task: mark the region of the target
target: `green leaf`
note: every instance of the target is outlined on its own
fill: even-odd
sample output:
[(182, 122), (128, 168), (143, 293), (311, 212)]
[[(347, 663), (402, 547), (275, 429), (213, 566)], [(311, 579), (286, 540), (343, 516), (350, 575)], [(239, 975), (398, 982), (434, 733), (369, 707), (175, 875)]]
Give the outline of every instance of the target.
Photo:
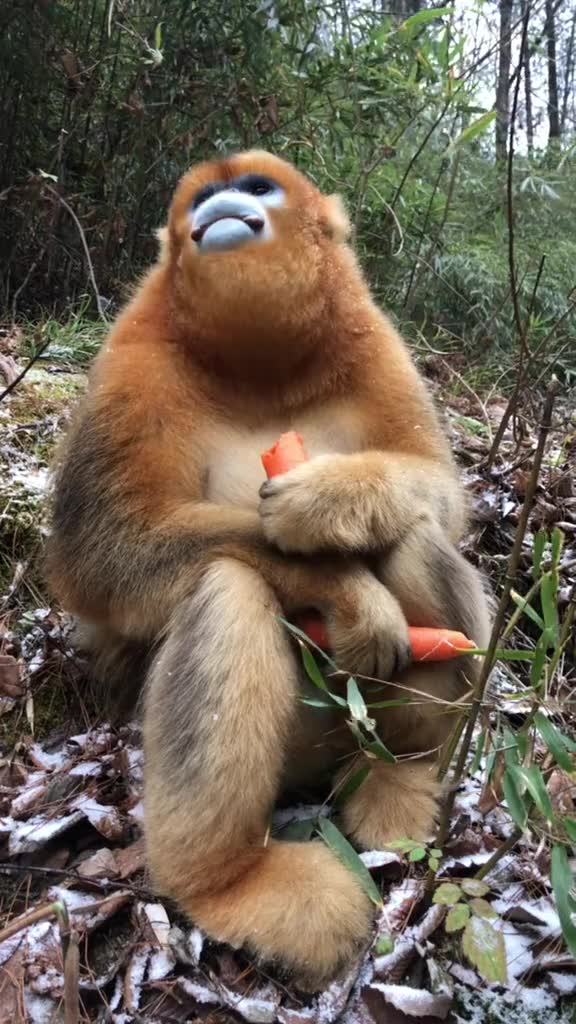
[(523, 613), (535, 623), (542, 632), (544, 629), (544, 622), (540, 615), (536, 611), (521, 595), (514, 590), (511, 590), (510, 595), (515, 604), (521, 609)]
[(514, 822), (519, 829), (524, 831), (527, 823), (528, 813), (524, 801), (518, 792), (516, 782), (512, 768), (507, 768), (504, 774), (502, 782), (503, 790), (506, 803), (509, 812)]
[(462, 945), (463, 951), (468, 959), (478, 970), (484, 979), (490, 982), (505, 984), (507, 980), (507, 970), (505, 945), (503, 935), (492, 926), (487, 919), (479, 917), (471, 917), (465, 928)]
[(478, 770), (483, 755), (486, 737), (486, 731), (484, 728), (479, 735), (473, 759), (468, 770), (469, 776), (474, 776)]
[(162, 39), (162, 23), (160, 23), (156, 26), (155, 33), (155, 47), (158, 51), (161, 49)]
[(462, 903), (452, 907), (445, 920), (445, 929), (447, 933), (453, 933), (464, 928), (470, 917), (470, 909), (467, 904)]
[(572, 772), (574, 766), (572, 760), (566, 746), (566, 739), (548, 717), (539, 711), (534, 715), (534, 724), (549, 752), (551, 753), (559, 767), (568, 772)]
[(492, 919), (496, 919), (498, 916), (496, 912), (488, 901), (482, 898), (475, 898), (470, 901), (470, 908), (475, 915), (483, 918)]
[(353, 847), (331, 821), (326, 818), (320, 818), (319, 827), (320, 834), (325, 843), (345, 866), (354, 873), (366, 894), (379, 908), (383, 905), (381, 896), (368, 870)]
[(300, 643), (300, 649), (305, 671), (309, 678), (319, 689), (328, 694), (333, 701), (341, 706), (346, 706), (346, 701), (330, 691), (322, 674), (312, 654), (304, 643)]
[(452, 905), (458, 903), (462, 896), (462, 891), (459, 885), (452, 883), (442, 883), (435, 891), (432, 902), (435, 904), (448, 905)]
[(378, 709), (389, 708), (393, 708), (405, 705), (410, 702), (408, 698), (398, 698), (396, 699), (387, 700), (379, 702), (371, 703), (366, 706), (371, 709), (374, 708)]
[(385, 849), (396, 850), (403, 853), (407, 853), (421, 845), (422, 844), (407, 838), (401, 838), (401, 839), (390, 841), (385, 844)]
[(554, 814), (552, 806), (548, 792), (546, 788), (542, 774), (538, 765), (534, 764), (527, 767), (523, 766), (517, 766), (512, 769), (517, 780), (522, 779), (536, 806), (549, 823), (553, 820)]
[(300, 703), (316, 708), (321, 708), (333, 710), (333, 704), (329, 702), (314, 698), (302, 697), (300, 699)]
[(495, 653), (496, 660), (511, 661), (524, 661), (529, 662), (533, 661), (535, 656), (534, 651), (528, 650), (497, 649)]
[(561, 529), (557, 527), (554, 527), (551, 537), (552, 553), (552, 565), (554, 569), (557, 569), (561, 557), (564, 540), (564, 535)]
[(494, 109), (485, 113), (469, 125), (451, 145), (449, 149), (453, 149), (465, 143), (468, 143), (481, 134), (490, 126), (498, 114)]
[(534, 538), (533, 549), (533, 571), (532, 573), (535, 580), (538, 577), (542, 559), (548, 538), (547, 533), (544, 529), (539, 529)]
[(431, 855), (428, 860), (428, 865), (429, 869), (435, 873), (439, 870), (440, 863), (439, 859)]
[(406, 19), (400, 26), (400, 31), (404, 32), (411, 35), (418, 29), (441, 17), (452, 14), (455, 9), (451, 6), (447, 6), (442, 8), (428, 9), (420, 11)]
[(388, 935), (380, 935), (376, 943), (374, 949), (375, 955), (380, 956), (384, 956), (393, 952), (395, 944), (393, 938)]
[(490, 886), (482, 880), (473, 878), (469, 879), (464, 879), (461, 884), (462, 889), (467, 895), (475, 897), (484, 897), (490, 890)]
[(513, 732), (504, 726), (502, 736), (503, 736), (504, 754), (505, 761), (507, 766), (519, 765), (520, 761), (517, 738)]
[(411, 851), (409, 855), (409, 862), (417, 862), (423, 860), (426, 856), (426, 849), (423, 847), (417, 847)]
[(547, 647), (546, 632), (544, 632), (539, 640), (534, 653), (533, 662), (530, 674), (530, 683), (531, 687), (536, 688), (541, 684), (544, 669), (547, 659)]
[(574, 901), (571, 894), (574, 884), (574, 880), (570, 866), (566, 846), (559, 844), (555, 844), (552, 849), (551, 860), (551, 880), (557, 909), (560, 920), (565, 941), (572, 956), (576, 956), (576, 926), (571, 919), (574, 911)]
[(360, 721), (364, 721), (367, 716), (367, 708), (363, 697), (354, 678), (350, 677), (347, 682), (347, 702), (350, 713), (355, 720)]
[(363, 732), (359, 723), (354, 721), (348, 721), (348, 725), (360, 744), (363, 750), (373, 754), (377, 758), (387, 763), (396, 763), (396, 758), (388, 749), (375, 733), (370, 730), (370, 736), (373, 738), (369, 740)]
[(443, 851), (440, 849), (436, 848), (432, 848), (430, 851), (430, 855), (437, 858), (441, 858), (443, 855)]
[(565, 817), (562, 819), (564, 827), (569, 838), (572, 842), (576, 843), (576, 819)]
[(337, 803), (343, 803), (358, 790), (370, 773), (371, 769), (370, 763), (366, 762), (350, 775), (343, 786), (338, 792), (335, 799)]
[(543, 612), (546, 636), (546, 642), (548, 647), (557, 645), (558, 641), (558, 611), (557, 606), (558, 574), (556, 570), (552, 570), (542, 577), (541, 588), (541, 603)]
[(300, 642), (301, 646), (308, 648), (312, 647), (331, 668), (335, 672), (339, 671), (338, 667), (331, 657), (321, 648), (304, 632), (300, 628), (295, 626), (287, 620), (281, 616), (277, 616), (278, 621)]

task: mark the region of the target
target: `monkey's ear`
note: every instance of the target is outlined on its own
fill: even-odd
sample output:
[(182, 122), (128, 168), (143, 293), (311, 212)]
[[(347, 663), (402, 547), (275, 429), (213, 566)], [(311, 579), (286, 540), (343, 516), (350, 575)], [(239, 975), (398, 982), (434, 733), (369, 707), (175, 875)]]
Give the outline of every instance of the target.
[(165, 265), (170, 261), (171, 240), (169, 230), (167, 226), (159, 227), (155, 232), (160, 248), (158, 260), (161, 265)]
[(344, 203), (340, 195), (336, 194), (324, 197), (324, 226), (327, 235), (337, 242), (346, 242), (350, 237), (352, 228), (350, 222)]

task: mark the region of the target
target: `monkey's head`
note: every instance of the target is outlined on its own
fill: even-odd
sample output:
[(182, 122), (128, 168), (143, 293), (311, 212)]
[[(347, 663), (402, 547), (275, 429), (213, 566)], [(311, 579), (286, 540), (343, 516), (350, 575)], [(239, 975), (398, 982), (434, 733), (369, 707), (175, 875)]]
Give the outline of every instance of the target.
[(217, 330), (231, 322), (257, 333), (275, 323), (287, 327), (319, 314), (319, 303), (325, 304), (332, 280), (337, 287), (336, 250), (343, 250), (350, 229), (339, 197), (323, 195), (308, 179), (288, 163), (266, 152), (252, 151), (193, 167), (180, 181), (171, 206), (167, 231), (163, 235), (163, 260), (171, 268), (178, 291), (193, 314)]

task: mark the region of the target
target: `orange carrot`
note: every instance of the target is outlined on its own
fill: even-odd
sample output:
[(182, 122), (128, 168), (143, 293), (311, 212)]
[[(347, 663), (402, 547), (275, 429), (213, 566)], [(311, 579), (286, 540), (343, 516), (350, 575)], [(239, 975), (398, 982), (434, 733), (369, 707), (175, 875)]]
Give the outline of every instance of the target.
[[(413, 662), (432, 662), (448, 660), (459, 656), (462, 651), (474, 649), (476, 645), (461, 632), (446, 629), (426, 627), (409, 627), (409, 637)], [(307, 460), (302, 437), (295, 430), (282, 434), (275, 446), (262, 454), (261, 459), (268, 478), (284, 473)], [(295, 617), (295, 624), (319, 647), (325, 650), (329, 648), (327, 633), (323, 621), (319, 616), (303, 615)]]
[(301, 435), (294, 431), (290, 431), (281, 435), (275, 445), (261, 455), (261, 459), (268, 478), (284, 473), (307, 460), (307, 455), (305, 451)]
[(418, 662), (433, 661), (442, 661), (457, 657), (465, 650), (472, 650), (476, 648), (476, 644), (461, 632), (442, 628), (420, 627), (409, 627), (409, 636), (412, 656), (413, 660)]

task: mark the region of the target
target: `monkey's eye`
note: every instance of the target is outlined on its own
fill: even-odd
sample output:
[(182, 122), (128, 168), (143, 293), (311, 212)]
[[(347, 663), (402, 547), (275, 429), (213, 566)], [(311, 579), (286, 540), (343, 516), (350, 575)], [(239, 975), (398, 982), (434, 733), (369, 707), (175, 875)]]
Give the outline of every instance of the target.
[(272, 180), (262, 175), (255, 173), (248, 173), (237, 178), (233, 184), (238, 190), (260, 197), (269, 195), (278, 191), (278, 185)]
[(192, 209), (197, 209), (200, 205), (215, 194), (219, 190), (216, 184), (210, 183), (199, 190), (194, 197), (192, 205)]

